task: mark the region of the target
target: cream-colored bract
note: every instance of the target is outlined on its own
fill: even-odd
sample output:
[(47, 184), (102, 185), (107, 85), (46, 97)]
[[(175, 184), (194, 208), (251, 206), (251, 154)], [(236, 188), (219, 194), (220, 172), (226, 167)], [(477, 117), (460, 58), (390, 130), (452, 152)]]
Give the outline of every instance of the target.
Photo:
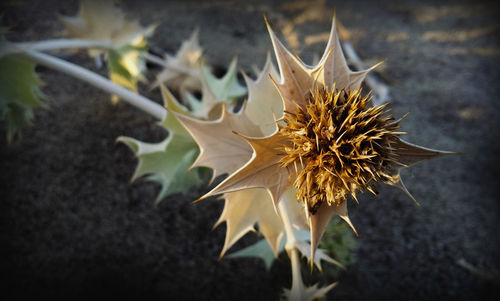
[(214, 228), (223, 222), (226, 222), (226, 235), (223, 249), (220, 254), (221, 258), (230, 247), (236, 243), (241, 237), (250, 231), (255, 231), (254, 224), (258, 224), (259, 230), (264, 236), (271, 247), (276, 258), (277, 257), (281, 240), (284, 234), (282, 222), (272, 208), (272, 202), (270, 202), (268, 193), (265, 189), (259, 188), (243, 190), (226, 193), (223, 196), (225, 200), (224, 209)]
[(243, 113), (255, 124), (259, 125), (262, 131), (263, 135), (267, 136), (273, 133), (277, 130), (277, 125), (275, 121), (281, 119), (283, 114), (283, 103), (279, 94), (279, 93), (271, 79), (271, 78), (279, 80), (279, 75), (271, 60), (270, 52), (268, 53), (265, 64), (262, 70), (258, 75), (256, 80), (252, 80), (247, 74), (243, 72), (243, 76), (248, 89), (249, 96), (244, 108)]
[(222, 109), (222, 115), (216, 121), (204, 121), (199, 119), (181, 115), (176, 115), (180, 122), (184, 125), (198, 145), (200, 149), (200, 154), (191, 167), (205, 166), (213, 169), (213, 178), (226, 173), (232, 173), (237, 170), (251, 158), (252, 154), (252, 149), (246, 142), (231, 131), (238, 131), (252, 136), (261, 134), (260, 128), (254, 124), (244, 115), (227, 112), (224, 105), (218, 109)]

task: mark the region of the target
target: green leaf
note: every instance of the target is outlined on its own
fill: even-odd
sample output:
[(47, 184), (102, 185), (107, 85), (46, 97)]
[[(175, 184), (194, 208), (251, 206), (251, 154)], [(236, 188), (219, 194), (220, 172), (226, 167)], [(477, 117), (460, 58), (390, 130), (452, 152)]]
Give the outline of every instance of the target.
[(197, 168), (189, 169), (195, 160), (199, 153), (199, 149), (191, 136), (179, 122), (171, 112), (182, 114), (190, 114), (182, 105), (180, 105), (173, 95), (162, 85), (161, 87), (164, 104), (169, 110), (164, 121), (157, 124), (169, 132), (169, 137), (158, 143), (149, 143), (140, 141), (130, 137), (121, 136), (117, 138), (117, 142), (125, 143), (134, 153), (139, 161), (131, 181), (134, 181), (139, 178), (144, 176), (146, 180), (155, 182), (161, 184), (161, 190), (153, 203), (157, 205), (162, 199), (171, 194), (178, 193), (185, 193), (189, 192), (191, 187), (199, 185), (200, 181), (199, 171), (206, 173), (206, 168)]
[(30, 124), (33, 116), (33, 108), (46, 106), (40, 99), (46, 98), (39, 88), (43, 83), (35, 72), (35, 64), (18, 55), (7, 55), (0, 57), (0, 117), (2, 120), (6, 119), (8, 123), (7, 139), (10, 143), (16, 135), (20, 135), (22, 127)]
[(356, 260), (354, 251), (357, 247), (357, 243), (353, 236), (352, 232), (348, 226), (344, 223), (340, 221), (337, 217), (336, 220), (332, 220), (327, 227), (319, 246), (324, 249), (335, 258), (340, 262), (345, 265), (353, 264)]
[(132, 149), (139, 161), (131, 181), (138, 179), (139, 177), (146, 176), (147, 180), (159, 183), (161, 185), (161, 189), (154, 203), (156, 205), (164, 198), (168, 195), (179, 192), (184, 193), (188, 192), (191, 187), (199, 184), (199, 178), (197, 169), (188, 170), (198, 155), (198, 149), (192, 139), (180, 134), (172, 133), (166, 139), (159, 143), (147, 143), (128, 137), (118, 137), (116, 141), (124, 143)]
[(243, 96), (247, 93), (247, 89), (243, 86), (238, 83), (237, 74), (237, 58), (235, 57), (232, 61), (225, 75), (221, 78), (217, 78), (211, 73), (210, 69), (206, 66), (202, 66), (202, 74), (211, 90), (219, 101), (229, 101)]
[(145, 78), (142, 74), (146, 68), (145, 67), (145, 60), (140, 54), (147, 50), (145, 38), (135, 45), (127, 45), (117, 49), (109, 50), (108, 55), (107, 64), (109, 72), (109, 76), (112, 81), (133, 91), (137, 92), (137, 84), (139, 80), (144, 80)]
[[(266, 239), (262, 239), (254, 244), (233, 253), (226, 256), (229, 258), (233, 258), (252, 257), (259, 258), (263, 260), (267, 271), (270, 269), (275, 259), (275, 256), (271, 247)], [(305, 230), (294, 230), (297, 239), (302, 240), (308, 240), (310, 236), (309, 231)], [(282, 236), (284, 237), (281, 239), (277, 254), (281, 253), (284, 249), (285, 244), (286, 240), (286, 236)]]
[[(264, 262), (266, 270), (270, 270), (271, 267), (275, 259), (274, 253), (266, 239), (262, 239), (254, 244), (242, 249), (227, 256), (229, 258), (253, 257), (262, 259)], [(285, 239), (282, 239), (280, 244), (279, 253), (284, 249)]]
[[(231, 254), (226, 257), (231, 258), (235, 258), (250, 257), (259, 258), (263, 260), (267, 271), (270, 269), (275, 259), (275, 256), (271, 247), (266, 239), (262, 239), (256, 243)], [(300, 252), (310, 260), (311, 256), (310, 251), (310, 246), (308, 242), (310, 238), (310, 232), (307, 230), (300, 230), (294, 229), (295, 236), (298, 241), (296, 247)], [(321, 260), (324, 260), (338, 266), (343, 269), (346, 269), (342, 264), (326, 255), (322, 249), (317, 249), (316, 252), (315, 264), (321, 271)], [(284, 249), (286, 238), (286, 236), (281, 239), (277, 254), (281, 253)], [(347, 227), (342, 231), (348, 232)], [(346, 251), (351, 251), (351, 248)], [(346, 226), (343, 223), (342, 226)]]

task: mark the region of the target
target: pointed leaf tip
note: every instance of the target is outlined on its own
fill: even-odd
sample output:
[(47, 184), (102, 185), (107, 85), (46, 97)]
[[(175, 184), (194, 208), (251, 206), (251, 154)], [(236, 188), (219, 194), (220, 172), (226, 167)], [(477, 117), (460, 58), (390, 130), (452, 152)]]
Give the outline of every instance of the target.
[(404, 140), (398, 137), (394, 144), (395, 151), (398, 156), (398, 162), (408, 166), (408, 167), (420, 162), (434, 158), (446, 155), (456, 155), (456, 152), (444, 151), (424, 147), (413, 144)]
[(313, 261), (317, 247), (321, 238), (324, 233), (327, 226), (331, 218), (335, 214), (341, 218), (349, 225), (357, 237), (359, 236), (357, 231), (350, 220), (348, 216), (347, 207), (347, 202), (345, 201), (337, 206), (330, 206), (326, 204), (322, 204), (315, 214), (310, 216), (310, 220), (309, 221), (310, 225), (311, 237), (311, 257)]

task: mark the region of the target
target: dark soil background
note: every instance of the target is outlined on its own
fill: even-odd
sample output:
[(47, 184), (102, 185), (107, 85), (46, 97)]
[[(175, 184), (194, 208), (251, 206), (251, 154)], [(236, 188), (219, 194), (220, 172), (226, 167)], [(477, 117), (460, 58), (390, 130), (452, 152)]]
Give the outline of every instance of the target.
[[(228, 65), (234, 54), (238, 54), (241, 68), (249, 72), (252, 65), (263, 66), (266, 52), (271, 47), (262, 16), (266, 14), (279, 36), (292, 20), (297, 24), (285, 36), (307, 63), (324, 49), (324, 40), (315, 43), (311, 36), (329, 31), (333, 9), (350, 34), (349, 39), (362, 57), (372, 62), (388, 59), (380, 75), (388, 84), (396, 117), (412, 111), (402, 124), (408, 141), (428, 147), (464, 152), (464, 155), (440, 158), (420, 164), (402, 173), (407, 187), (422, 204), (419, 208), (398, 189), (382, 186), (377, 197), (366, 195), (360, 199), (360, 205), (350, 204), (351, 219), (360, 233), (356, 263), (334, 278), (315, 276), (307, 281), (319, 281), (323, 284), (338, 280), (340, 284), (327, 295), (330, 300), (484, 300), (500, 294), (499, 285), (456, 264), (462, 259), (498, 281), (500, 273), (499, 197), (499, 90), (500, 28), (498, 7), (479, 1), (396, 1), (333, 3), (256, 1), (132, 1), (123, 2), (124, 10), (147, 23), (160, 23), (151, 41), (153, 49), (175, 52), (197, 24), (201, 26), (201, 43), (210, 62), (220, 68)], [(165, 199), (157, 209), (151, 205), (159, 187), (148, 183), (127, 184), (137, 163), (125, 145), (113, 145), (117, 136), (125, 135), (152, 142), (162, 140), (166, 135), (149, 116), (124, 103), (112, 105), (107, 94), (63, 74), (39, 67), (50, 109), (36, 111), (33, 125), (25, 129), (22, 139), (8, 147), (3, 141), (0, 147), (0, 248), (2, 285), (0, 296), (55, 298), (127, 297), (169, 300), (277, 300), (282, 288), (292, 285), (288, 261), (284, 256), (267, 273), (261, 261), (249, 259), (217, 261), (225, 233), (224, 226), (211, 230), (222, 209), (222, 201), (207, 200), (194, 205), (189, 202), (208, 190), (202, 187), (188, 195), (175, 195)], [(62, 26), (56, 14), (74, 15), (79, 7), (76, 1), (12, 1), (2, 3), (3, 23), (11, 27), (10, 41), (41, 40), (60, 36)], [(95, 64), (83, 54), (66, 54), (64, 58), (95, 70)], [(159, 93), (142, 88), (149, 97), (160, 100)], [(1, 124), (0, 137), (5, 137), (5, 124)], [(256, 240), (255, 235), (249, 234), (246, 243)], [(152, 79), (156, 68), (147, 76)]]

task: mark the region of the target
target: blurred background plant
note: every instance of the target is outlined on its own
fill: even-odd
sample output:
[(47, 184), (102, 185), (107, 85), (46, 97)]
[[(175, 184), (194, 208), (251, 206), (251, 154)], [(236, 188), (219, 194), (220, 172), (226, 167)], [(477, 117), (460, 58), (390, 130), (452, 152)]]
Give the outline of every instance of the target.
[[(348, 225), (347, 225), (337, 217), (332, 219), (327, 227), (319, 246), (322, 249), (342, 264), (348, 268), (356, 262), (356, 257), (357, 241)], [(333, 277), (337, 277), (340, 271), (336, 266), (328, 265), (323, 270), (324, 273)]]

